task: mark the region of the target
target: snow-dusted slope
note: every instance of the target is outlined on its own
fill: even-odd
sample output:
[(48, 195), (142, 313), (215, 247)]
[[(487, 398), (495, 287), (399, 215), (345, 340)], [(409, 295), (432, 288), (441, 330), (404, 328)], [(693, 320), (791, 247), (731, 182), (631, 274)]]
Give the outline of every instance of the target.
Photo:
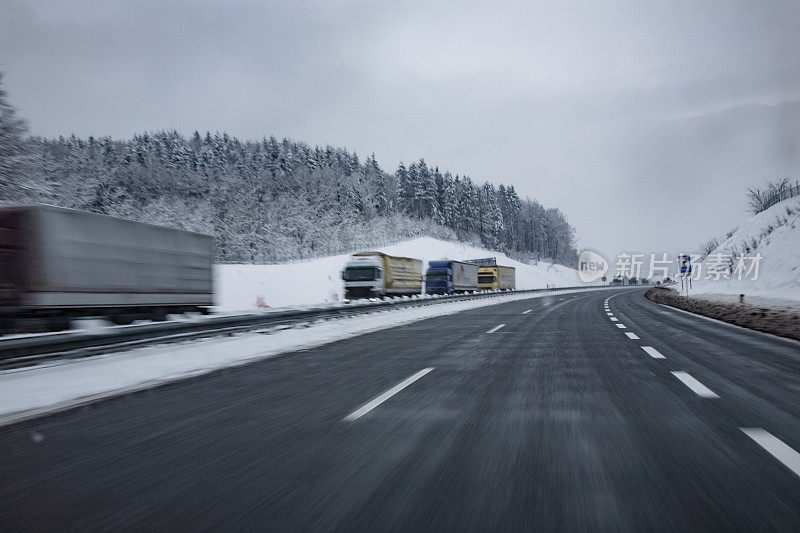
[[(775, 300), (779, 303), (793, 300), (800, 306), (800, 197), (783, 201), (754, 216), (741, 226), (710, 255), (718, 254), (743, 253), (745, 244), (756, 243), (755, 251), (750, 254), (760, 253), (762, 257), (759, 267), (758, 279), (736, 279), (715, 281), (711, 280), (699, 280), (694, 286), (694, 294), (721, 297), (744, 293), (747, 298), (752, 296)], [(702, 265), (703, 278), (708, 269), (708, 262)]]
[[(342, 297), (343, 287), (340, 274), (350, 255), (342, 254), (312, 260), (270, 265), (216, 265), (215, 270), (215, 288), (218, 308), (222, 311), (247, 310), (255, 308), (260, 296), (269, 307), (282, 307), (314, 304), (339, 301)], [(473, 258), (496, 257), (499, 264), (516, 267), (518, 289), (543, 288), (547, 286), (574, 286), (579, 284), (576, 270), (559, 265), (542, 262), (535, 265), (527, 265), (511, 259), (501, 253), (458, 243), (440, 240), (428, 237), (422, 237), (376, 249), (389, 254), (424, 259), (424, 270), (429, 260), (450, 259), (459, 260)]]

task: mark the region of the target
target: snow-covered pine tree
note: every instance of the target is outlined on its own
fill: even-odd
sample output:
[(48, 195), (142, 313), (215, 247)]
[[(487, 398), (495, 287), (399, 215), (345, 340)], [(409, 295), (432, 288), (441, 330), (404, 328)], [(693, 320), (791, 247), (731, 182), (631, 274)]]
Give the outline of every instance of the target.
[(390, 197), (389, 182), (380, 167), (374, 153), (365, 161), (364, 168), (366, 186), (372, 197), (372, 204), (374, 211), (377, 216), (384, 216), (388, 215), (390, 207)]
[(408, 212), (410, 183), (410, 179), (408, 171), (404, 164), (400, 162), (395, 174), (397, 193), (397, 211), (403, 213)]
[(435, 210), (436, 185), (431, 171), (422, 157), (418, 163), (414, 191), (415, 215), (421, 219), (429, 218), (433, 219), (436, 215)]
[(449, 172), (445, 172), (441, 177), (441, 184), (439, 194), (439, 208), (441, 216), (441, 223), (446, 226), (455, 227), (455, 211), (456, 197), (454, 180), (452, 176)]

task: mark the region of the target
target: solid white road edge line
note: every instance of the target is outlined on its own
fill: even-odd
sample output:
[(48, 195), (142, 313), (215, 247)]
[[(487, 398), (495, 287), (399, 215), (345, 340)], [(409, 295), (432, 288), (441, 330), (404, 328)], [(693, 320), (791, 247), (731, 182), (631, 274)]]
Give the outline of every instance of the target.
[(671, 373), (699, 396), (706, 398), (718, 398), (720, 397), (688, 373), (681, 371), (672, 371)]
[(487, 331), (486, 333), (492, 333), (497, 331), (505, 326), (505, 324), (501, 324), (499, 325), (494, 327)]
[(618, 324), (615, 324), (618, 328), (623, 329), (627, 329), (626, 326), (620, 323), (616, 323)]
[(634, 340), (638, 340), (640, 339), (635, 333), (629, 332), (625, 332), (625, 335), (630, 339)]
[(433, 370), (435, 368), (429, 367), (418, 372), (406, 379), (359, 408), (344, 418), (343, 421), (351, 422), (356, 420), (416, 381)]
[(659, 351), (654, 348), (650, 346), (642, 346), (641, 348), (648, 354), (652, 357), (658, 359), (664, 359), (665, 357)]
[(800, 476), (800, 454), (782, 441), (765, 430), (761, 428), (738, 428), (797, 475)]

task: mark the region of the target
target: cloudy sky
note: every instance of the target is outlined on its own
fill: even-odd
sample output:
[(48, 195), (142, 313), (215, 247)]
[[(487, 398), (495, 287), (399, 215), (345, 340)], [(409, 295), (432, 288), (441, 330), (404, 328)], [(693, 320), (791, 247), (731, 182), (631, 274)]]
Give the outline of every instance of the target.
[(0, 65), (11, 100), (36, 134), (129, 137), (135, 132), (161, 129), (226, 131), (241, 138), (256, 139), (272, 134), (316, 144), (342, 146), (364, 155), (374, 152), (384, 169), (422, 157), (444, 170), (514, 185), (520, 193), (564, 211), (576, 229), (580, 244), (611, 254), (621, 250), (678, 252), (725, 231), (747, 218), (745, 188), (775, 177), (800, 178), (800, 1), (696, 2), (353, 2), (152, 2), (3, 0), (0, 4)]

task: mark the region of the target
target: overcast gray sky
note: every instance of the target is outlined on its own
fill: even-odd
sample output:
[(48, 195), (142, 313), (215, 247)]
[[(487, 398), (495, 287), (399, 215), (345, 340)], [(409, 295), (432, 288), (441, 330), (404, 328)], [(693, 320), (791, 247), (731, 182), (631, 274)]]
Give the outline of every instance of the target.
[(492, 2), (152, 2), (3, 0), (0, 4), (0, 65), (10, 99), (37, 135), (77, 134), (126, 138), (137, 132), (161, 129), (226, 131), (243, 139), (257, 139), (271, 134), (317, 144), (347, 147), (363, 156), (373, 152), (386, 170), (420, 157), (452, 172), (514, 185), (519, 193), (563, 210), (576, 228), (579, 244), (613, 254), (620, 250), (677, 252), (726, 231), (746, 218), (746, 187), (777, 177), (800, 178), (800, 2)]

